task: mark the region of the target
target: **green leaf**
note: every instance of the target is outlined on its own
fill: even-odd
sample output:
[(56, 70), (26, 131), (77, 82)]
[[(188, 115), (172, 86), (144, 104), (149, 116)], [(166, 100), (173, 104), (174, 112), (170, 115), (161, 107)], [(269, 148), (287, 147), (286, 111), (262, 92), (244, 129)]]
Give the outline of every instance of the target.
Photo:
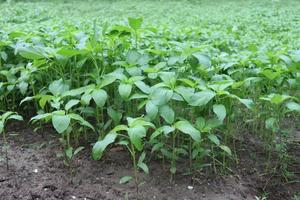
[(89, 122), (84, 119), (79, 115), (74, 113), (71, 113), (67, 115), (69, 116), (69, 117), (77, 121), (82, 125), (88, 127), (93, 130), (94, 130), (94, 128)]
[(229, 147), (224, 145), (220, 145), (219, 147), (224, 151), (230, 155), (232, 155), (231, 151)]
[(38, 59), (46, 58), (46, 57), (40, 49), (38, 49), (31, 47), (22, 47), (18, 49), (19, 54), (23, 57), (27, 59), (35, 60)]
[(155, 119), (156, 115), (157, 117), (158, 111), (158, 107), (151, 102), (153, 101), (148, 101), (146, 105), (146, 112), (148, 116), (149, 116), (151, 120)]
[(206, 122), (204, 129), (204, 131), (208, 132), (217, 127), (221, 125), (222, 125), (222, 123), (219, 119), (215, 118), (211, 118), (213, 119), (208, 119)]
[(265, 70), (261, 72), (262, 74), (270, 80), (273, 80), (280, 76), (282, 74), (279, 72), (274, 72), (274, 71), (269, 69), (265, 69)]
[(76, 149), (73, 154), (75, 156), (76, 155), (84, 149), (86, 147), (81, 147), (83, 146), (76, 148)]
[(51, 119), (52, 115), (51, 113), (46, 113), (42, 114), (39, 114), (33, 117), (32, 117), (30, 121), (34, 121), (32, 122), (38, 121), (44, 119), (46, 120), (44, 121), (49, 121), (47, 120)]
[(118, 88), (119, 93), (122, 98), (124, 99), (128, 99), (129, 95), (130, 96), (132, 88), (132, 85), (131, 84), (121, 83)]
[(250, 99), (242, 99), (238, 98), (239, 101), (243, 104), (249, 109), (251, 110), (253, 107), (254, 106), (254, 102)]
[(288, 102), (286, 105), (287, 108), (292, 111), (296, 111), (300, 112), (300, 104), (293, 102)]
[(52, 98), (53, 100), (53, 96), (49, 95), (42, 95), (39, 101), (39, 104), (42, 109), (44, 109), (45, 106), (47, 102), (51, 100)]
[(67, 158), (71, 160), (73, 156), (73, 149), (74, 148), (70, 147), (65, 151), (67, 157), (69, 157)]
[(110, 106), (107, 110), (108, 115), (112, 118), (115, 124), (118, 124), (120, 121), (122, 117), (122, 114), (118, 112), (111, 107)]
[(159, 109), (160, 116), (168, 123), (171, 124), (174, 122), (175, 114), (173, 110), (170, 106), (166, 105), (162, 106)]
[(67, 91), (69, 91), (69, 85), (65, 84), (63, 80), (64, 79), (60, 79), (58, 80), (57, 80), (53, 82), (49, 85), (49, 90), (52, 94), (56, 96), (60, 94), (62, 94)]
[(130, 17), (128, 18), (129, 26), (136, 31), (136, 30), (140, 29), (143, 22), (143, 18), (139, 17), (140, 18), (132, 18)]
[(105, 139), (96, 142), (93, 147), (92, 152), (92, 156), (94, 160), (98, 160), (102, 158), (103, 153), (107, 147), (108, 145), (112, 144), (115, 140), (117, 136), (117, 134), (113, 132), (112, 133), (108, 133), (104, 138)]
[(83, 94), (81, 97), (81, 103), (84, 105), (89, 105), (92, 98), (92, 95), (90, 94)]
[(2, 134), (4, 130), (4, 124), (1, 120), (0, 122), (0, 134)]
[(132, 127), (128, 129), (128, 133), (130, 140), (139, 152), (140, 151), (143, 149), (142, 138), (146, 136), (146, 130), (143, 126), (139, 125)]
[(139, 158), (137, 166), (143, 170), (144, 172), (148, 174), (149, 172), (148, 166), (144, 163), (145, 157), (146, 155), (144, 151), (140, 156), (140, 158)]
[(71, 56), (69, 57), (73, 56), (78, 55), (83, 55), (88, 53), (88, 51), (83, 49), (80, 50), (76, 49), (60, 49), (57, 53), (64, 56)]
[(190, 135), (194, 141), (199, 142), (200, 142), (201, 138), (201, 133), (196, 129), (187, 121), (179, 121), (174, 124), (175, 128), (186, 134)]
[(80, 101), (76, 99), (72, 99), (69, 101), (68, 102), (65, 106), (65, 110), (69, 110), (70, 109), (74, 106), (78, 104)]
[(152, 91), (151, 95), (150, 95), (152, 103), (158, 106), (164, 105), (167, 104), (172, 97), (173, 95), (173, 91), (168, 89), (162, 88), (154, 88), (152, 87), (153, 90)]
[(223, 121), (225, 119), (226, 115), (226, 109), (224, 105), (220, 104), (216, 104), (214, 105), (213, 106), (213, 111), (217, 116), (220, 121)]
[(146, 174), (149, 174), (149, 170), (148, 166), (144, 163), (142, 162), (140, 162), (136, 165), (143, 170)]
[(139, 158), (138, 163), (142, 163), (145, 159), (146, 155), (145, 151), (144, 153), (143, 151)]
[(208, 137), (210, 140), (218, 146), (220, 145), (220, 141), (217, 136), (213, 134), (209, 134)]
[(22, 95), (25, 95), (27, 91), (28, 87), (28, 83), (27, 83), (23, 81), (22, 81), (18, 84), (18, 88), (19, 88)]
[(125, 176), (121, 178), (119, 182), (121, 184), (125, 184), (129, 182), (131, 179), (132, 181), (132, 177), (130, 176)]
[(108, 96), (106, 92), (107, 91), (105, 91), (102, 89), (97, 89), (92, 92), (92, 97), (98, 107), (103, 107), (106, 101)]
[(52, 118), (52, 123), (56, 131), (61, 134), (62, 133), (65, 131), (66, 131), (70, 124), (71, 118), (69, 116), (65, 115), (53, 115)]
[(201, 53), (195, 53), (191, 55), (193, 56), (197, 59), (199, 64), (204, 65), (206, 67), (210, 67), (211, 65), (211, 61), (209, 57), (209, 56), (206, 55)]
[(276, 119), (272, 117), (271, 117), (267, 119), (266, 118), (265, 124), (265, 128), (270, 130), (274, 130), (275, 127)]
[(271, 102), (276, 104), (280, 104), (281, 103), (287, 99), (291, 97), (290, 96), (277, 94), (274, 94), (271, 98)]
[(207, 104), (211, 99), (213, 99), (216, 94), (214, 94), (216, 93), (210, 90), (203, 90), (205, 91), (198, 92), (192, 95), (189, 100), (189, 105), (194, 106), (203, 106)]
[(152, 135), (150, 137), (150, 141), (152, 141), (158, 136), (162, 133), (161, 127), (160, 129), (158, 129), (152, 133)]
[(205, 119), (202, 117), (198, 117), (196, 120), (196, 125), (197, 129), (202, 130), (204, 129), (205, 125)]
[(21, 115), (13, 114), (14, 115), (10, 115), (7, 119), (7, 120), (12, 119), (20, 121), (23, 121), (23, 117)]
[(118, 125), (111, 130), (111, 132), (127, 131), (128, 129), (129, 128), (125, 125), (121, 125), (123, 124), (119, 125)]

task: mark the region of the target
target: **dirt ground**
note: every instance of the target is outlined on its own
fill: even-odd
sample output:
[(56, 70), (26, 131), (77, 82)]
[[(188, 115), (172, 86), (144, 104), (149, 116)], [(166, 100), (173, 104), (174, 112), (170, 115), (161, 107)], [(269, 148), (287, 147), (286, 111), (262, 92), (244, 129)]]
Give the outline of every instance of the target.
[[(104, 200), (137, 199), (133, 183), (125, 184), (119, 184), (119, 180), (123, 176), (132, 174), (132, 166), (130, 161), (126, 152), (120, 151), (114, 151), (108, 152), (103, 160), (99, 161), (93, 161), (90, 154), (91, 150), (87, 148), (80, 154), (76, 161), (77, 171), (72, 183), (70, 183), (70, 177), (67, 169), (60, 158), (56, 155), (61, 151), (57, 138), (51, 129), (41, 130), (47, 132), (47, 138), (43, 138), (41, 132), (36, 133), (30, 128), (26, 128), (25, 124), (10, 125), (8, 129), (11, 135), (9, 140), (11, 145), (9, 152), (9, 162), (10, 170), (7, 171), (4, 162), (0, 162), (0, 200), (70, 200), (74, 199), (83, 200)], [(259, 164), (265, 158), (259, 151), (255, 152), (255, 156), (262, 159), (253, 158), (253, 152), (256, 146), (252, 144), (252, 139), (245, 137), (244, 141), (238, 143), (238, 150), (241, 155), (240, 163), (229, 174), (216, 176), (202, 173), (194, 177), (184, 175), (184, 171), (179, 171), (173, 184), (169, 184), (169, 174), (167, 169), (164, 170), (160, 162), (153, 161), (149, 164), (150, 172), (148, 176), (140, 174), (145, 183), (141, 188), (140, 199), (147, 200), (153, 199), (162, 200), (242, 200), (254, 200), (256, 196), (260, 196), (264, 191), (269, 193), (269, 200), (286, 200), (291, 199), (293, 195), (300, 191), (300, 182), (287, 182), (274, 175), (263, 174), (259, 169)], [(300, 171), (299, 163), (295, 163), (293, 170)], [(299, 154), (299, 148), (292, 151)], [(300, 174), (296, 173), (295, 181)], [(0, 138), (0, 143), (2, 146), (2, 141)], [(179, 163), (179, 165), (184, 165), (184, 163)]]

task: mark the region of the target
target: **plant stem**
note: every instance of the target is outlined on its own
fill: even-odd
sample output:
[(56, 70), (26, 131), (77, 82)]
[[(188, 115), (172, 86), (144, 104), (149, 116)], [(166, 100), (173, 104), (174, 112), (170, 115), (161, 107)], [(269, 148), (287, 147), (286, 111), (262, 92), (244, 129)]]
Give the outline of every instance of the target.
[(5, 154), (6, 164), (7, 172), (9, 170), (8, 157), (8, 145), (7, 138), (4, 130), (3, 132), (3, 143), (5, 150)]
[(134, 171), (134, 176), (136, 191), (138, 197), (139, 195), (139, 188), (138, 181), (139, 183), (138, 177), (138, 173), (136, 159), (136, 155), (134, 147), (134, 146), (131, 142), (131, 154), (133, 163)]

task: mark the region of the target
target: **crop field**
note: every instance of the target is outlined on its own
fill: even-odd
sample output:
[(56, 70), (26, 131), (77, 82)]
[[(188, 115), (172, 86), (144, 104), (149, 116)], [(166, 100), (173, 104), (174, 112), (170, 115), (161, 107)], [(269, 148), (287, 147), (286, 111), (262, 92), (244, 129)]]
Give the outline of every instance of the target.
[(109, 200), (128, 199), (151, 200), (300, 200), (300, 0), (89, 0), (85, 1), (73, 0), (0, 0), (0, 200)]

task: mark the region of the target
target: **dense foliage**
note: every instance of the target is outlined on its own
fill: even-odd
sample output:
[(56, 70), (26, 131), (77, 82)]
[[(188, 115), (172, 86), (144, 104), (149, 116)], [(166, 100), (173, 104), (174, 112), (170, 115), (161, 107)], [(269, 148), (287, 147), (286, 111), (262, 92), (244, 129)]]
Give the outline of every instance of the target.
[[(187, 1), (182, 8), (182, 2), (159, 2), (159, 8), (154, 2), (126, 2), (90, 1), (90, 4), (66, 2), (59, 4), (48, 2), (36, 4), (26, 3), (0, 4), (0, 111), (16, 111), (33, 115), (30, 121), (40, 127), (45, 123), (51, 123), (58, 134), (65, 151), (65, 164), (72, 170), (72, 160), (83, 148), (85, 142), (89, 142), (93, 147), (91, 151), (93, 159), (100, 159), (108, 148), (114, 145), (124, 145), (129, 152), (133, 162), (135, 183), (139, 186), (138, 169), (149, 172), (147, 161), (152, 157), (159, 159), (170, 168), (171, 180), (176, 172), (176, 162), (180, 159), (189, 160), (189, 173), (206, 168), (216, 172), (230, 169), (231, 164), (238, 161), (237, 150), (234, 142), (246, 130), (258, 136), (265, 145), (267, 151), (280, 153), (280, 162), (273, 168), (280, 170), (287, 157), (285, 147), (290, 132), (281, 127), (287, 118), (298, 121), (300, 109), (300, 20), (296, 12), (300, 8), (297, 1), (251, 1), (230, 2), (217, 6), (218, 2), (201, 1), (197, 2)], [(128, 182), (132, 177), (122, 177), (121, 182)], [(0, 133), (4, 126), (0, 124)], [(284, 177), (289, 178), (287, 172)]]

